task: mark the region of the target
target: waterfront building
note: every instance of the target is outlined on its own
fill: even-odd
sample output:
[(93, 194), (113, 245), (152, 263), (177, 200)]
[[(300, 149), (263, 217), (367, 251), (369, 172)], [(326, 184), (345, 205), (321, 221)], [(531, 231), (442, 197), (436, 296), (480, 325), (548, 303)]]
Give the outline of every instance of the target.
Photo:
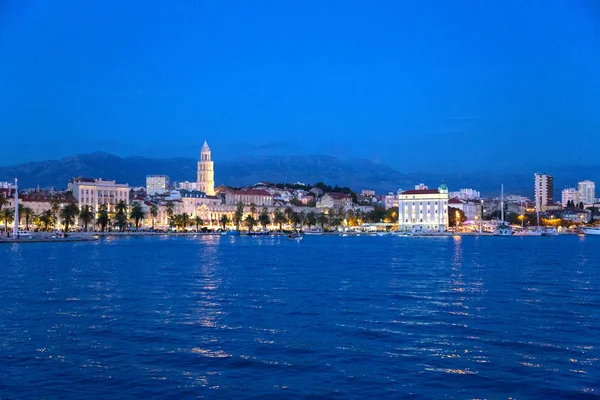
[(222, 186), (218, 188), (217, 193), (225, 197), (225, 204), (236, 205), (241, 202), (246, 205), (249, 205), (253, 203), (258, 206), (266, 206), (268, 207), (273, 205), (273, 195), (267, 191), (262, 189), (241, 189), (237, 190)]
[(592, 219), (592, 212), (589, 210), (584, 210), (580, 211), (576, 210), (571, 210), (562, 213), (560, 217), (564, 220), (569, 221), (576, 223), (589, 223)]
[(19, 194), (19, 203), (24, 207), (31, 208), (34, 214), (39, 215), (46, 211), (51, 210), (54, 202), (58, 203), (60, 207), (71, 203), (75, 203), (76, 201), (75, 197), (69, 193), (52, 193), (45, 191), (40, 191), (38, 192), (34, 192), (27, 194)]
[(578, 190), (579, 202), (582, 202), (587, 205), (595, 203), (595, 183), (589, 180), (585, 180), (578, 183)]
[(196, 189), (205, 193), (211, 196), (215, 194), (214, 185), (214, 163), (211, 159), (211, 151), (206, 141), (205, 141), (201, 149), (200, 156), (200, 160), (198, 161), (197, 176), (197, 185)]
[(579, 202), (578, 190), (574, 188), (566, 188), (562, 190), (561, 195), (561, 204), (563, 207), (567, 207), (567, 203), (571, 200), (574, 204)]
[(448, 220), (448, 203), (449, 199), (447, 186), (442, 182), (439, 188), (434, 190), (426, 189), (407, 190), (399, 194), (398, 204), (399, 208), (399, 231), (446, 231)]
[(388, 194), (384, 196), (383, 203), (386, 210), (387, 210), (393, 207), (398, 207), (398, 201), (399, 195), (402, 191), (403, 190), (398, 190), (398, 191), (395, 195), (393, 192), (389, 192)]
[(536, 212), (544, 212), (548, 209), (548, 205), (554, 203), (554, 194), (553, 177), (547, 174), (543, 174), (536, 173), (534, 176), (534, 195), (536, 206)]
[(450, 198), (448, 201), (448, 206), (458, 209), (464, 212), (467, 221), (475, 221), (479, 218), (481, 218), (481, 204), (479, 203), (469, 202), (469, 201), (457, 198)]
[(476, 200), (480, 199), (480, 192), (473, 189), (465, 188), (467, 189), (461, 189), (457, 192), (451, 192), (449, 193), (449, 197), (450, 199), (455, 198), (463, 200)]
[(98, 212), (100, 205), (105, 205), (110, 214), (115, 211), (115, 205), (121, 201), (129, 205), (129, 195), (130, 189), (128, 184), (120, 184), (113, 180), (112, 181), (100, 179), (78, 177), (71, 180), (68, 185), (68, 190), (72, 191), (73, 196), (79, 204), (80, 208), (85, 205), (91, 206), (95, 215)]
[(163, 193), (168, 191), (169, 185), (169, 176), (165, 175), (146, 175), (146, 193), (149, 195), (153, 195), (159, 193)]
[(337, 208), (341, 207), (347, 209), (352, 207), (352, 199), (350, 195), (343, 193), (331, 192), (323, 195), (317, 203), (317, 208)]

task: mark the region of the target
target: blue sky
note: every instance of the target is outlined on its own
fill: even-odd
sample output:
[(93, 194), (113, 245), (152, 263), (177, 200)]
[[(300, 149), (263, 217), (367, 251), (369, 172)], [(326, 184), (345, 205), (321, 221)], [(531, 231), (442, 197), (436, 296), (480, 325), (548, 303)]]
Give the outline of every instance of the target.
[(205, 137), (219, 159), (271, 154), (321, 154), (368, 158), (405, 170), (434, 170), (440, 168), (484, 169), (494, 166), (513, 170), (565, 163), (597, 164), (600, 145), (600, 4), (596, 1), (393, 1), (365, 2), (343, 1), (261, 1), (235, 2), (178, 0), (164, 1), (106, 1), (0, 0), (0, 165), (56, 158), (79, 153), (105, 151), (123, 156), (138, 155), (157, 157), (196, 157)]

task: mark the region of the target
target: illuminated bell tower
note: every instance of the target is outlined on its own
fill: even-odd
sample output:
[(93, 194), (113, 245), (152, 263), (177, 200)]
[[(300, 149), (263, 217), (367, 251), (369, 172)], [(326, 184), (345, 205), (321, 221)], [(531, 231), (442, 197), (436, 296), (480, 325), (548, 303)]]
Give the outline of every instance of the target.
[(211, 159), (211, 151), (205, 139), (205, 141), (200, 151), (200, 160), (198, 161), (197, 178), (197, 190), (202, 191), (209, 195), (213, 196), (215, 194), (214, 189), (214, 163)]

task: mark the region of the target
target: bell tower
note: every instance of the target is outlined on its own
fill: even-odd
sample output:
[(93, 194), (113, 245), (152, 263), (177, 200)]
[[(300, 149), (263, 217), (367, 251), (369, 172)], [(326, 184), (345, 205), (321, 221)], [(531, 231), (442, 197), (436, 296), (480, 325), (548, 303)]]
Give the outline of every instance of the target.
[(200, 160), (198, 161), (197, 178), (197, 190), (202, 191), (209, 195), (213, 196), (215, 194), (214, 189), (214, 163), (211, 159), (211, 151), (205, 139), (205, 141), (200, 151)]

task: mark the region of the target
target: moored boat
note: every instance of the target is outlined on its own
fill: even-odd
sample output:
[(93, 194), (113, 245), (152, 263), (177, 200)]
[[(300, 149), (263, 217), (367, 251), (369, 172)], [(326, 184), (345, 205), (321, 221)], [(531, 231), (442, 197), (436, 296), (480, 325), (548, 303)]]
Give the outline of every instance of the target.
[(585, 227), (587, 228), (583, 228), (583, 233), (586, 235), (600, 235), (600, 227)]

